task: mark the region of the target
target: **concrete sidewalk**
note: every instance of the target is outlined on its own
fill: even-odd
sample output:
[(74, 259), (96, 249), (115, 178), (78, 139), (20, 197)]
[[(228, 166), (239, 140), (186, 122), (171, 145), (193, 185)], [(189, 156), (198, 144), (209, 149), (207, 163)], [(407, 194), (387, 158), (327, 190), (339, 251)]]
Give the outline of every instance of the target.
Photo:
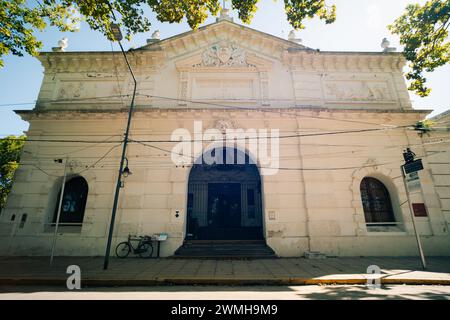
[(127, 258), (123, 260), (111, 257), (109, 270), (103, 271), (103, 257), (55, 257), (54, 266), (49, 267), (49, 257), (0, 257), (0, 285), (60, 285), (65, 286), (67, 277), (66, 270), (69, 265), (78, 265), (81, 269), (81, 286), (145, 286), (177, 284), (182, 285), (208, 284), (213, 285), (292, 285), (333, 284), (366, 284), (369, 277), (366, 273), (368, 265), (378, 265), (381, 270), (380, 279), (382, 284), (450, 285), (450, 257), (435, 257), (427, 259), (428, 265), (427, 271), (422, 271), (419, 258), (415, 257), (378, 257), (330, 258), (313, 260), (302, 258), (259, 259), (253, 260), (224, 260), (172, 259), (168, 258), (154, 259)]

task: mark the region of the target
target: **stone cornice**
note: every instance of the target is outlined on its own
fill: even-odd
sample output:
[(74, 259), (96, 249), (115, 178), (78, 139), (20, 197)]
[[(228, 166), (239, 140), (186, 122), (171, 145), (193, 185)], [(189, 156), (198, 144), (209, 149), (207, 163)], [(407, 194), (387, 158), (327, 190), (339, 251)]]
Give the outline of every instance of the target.
[[(260, 114), (266, 116), (270, 114), (274, 117), (292, 117), (292, 112), (298, 112), (300, 117), (302, 113), (325, 114), (332, 114), (336, 113), (345, 115), (358, 114), (376, 114), (397, 115), (402, 118), (408, 115), (420, 115), (421, 120), (433, 110), (417, 110), (413, 109), (409, 110), (363, 109), (336, 109), (313, 107), (298, 107), (294, 108), (260, 108), (241, 110), (232, 110), (220, 108), (215, 109), (205, 108), (189, 108), (185, 109), (175, 108), (137, 108), (134, 113), (135, 118), (141, 116), (149, 117), (157, 119), (166, 118), (172, 114), (174, 119), (190, 114), (194, 114), (196, 119), (200, 113), (211, 117), (216, 113), (225, 113), (228, 118), (231, 112), (235, 116), (239, 114), (247, 115), (252, 114)], [(15, 110), (14, 112), (20, 116), (24, 121), (37, 120), (92, 120), (92, 121), (104, 119), (121, 119), (126, 117), (128, 113), (128, 109), (118, 109), (88, 110), (69, 110)]]
[(305, 50), (314, 50), (300, 44), (277, 37), (236, 23), (226, 20), (223, 20), (201, 27), (196, 30), (192, 30), (157, 42), (146, 45), (137, 50), (148, 50), (161, 49), (170, 57), (181, 55), (189, 49), (202, 47), (218, 41), (226, 40), (231, 38), (235, 41), (252, 47), (256, 47), (262, 53), (272, 56), (279, 56), (282, 51), (290, 49)]
[(332, 52), (306, 51), (287, 51), (283, 56), (283, 60), (295, 70), (320, 71), (364, 71), (401, 72), (407, 61), (401, 53), (383, 53), (361, 52)]
[[(105, 72), (117, 69), (121, 72), (125, 72), (127, 67), (121, 52), (90, 52), (41, 52), (37, 58), (43, 65), (46, 73), (95, 72)], [(163, 57), (162, 52), (146, 51), (141, 51), (136, 50), (132, 51), (128, 51), (127, 55), (131, 65), (137, 69), (141, 69), (154, 68), (160, 64)]]

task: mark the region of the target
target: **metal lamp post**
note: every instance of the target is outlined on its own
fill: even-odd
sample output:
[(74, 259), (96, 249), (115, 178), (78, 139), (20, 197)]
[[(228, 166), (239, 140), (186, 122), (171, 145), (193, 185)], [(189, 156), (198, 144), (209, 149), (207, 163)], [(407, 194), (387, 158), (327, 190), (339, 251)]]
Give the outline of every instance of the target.
[(110, 224), (109, 231), (104, 260), (104, 264), (103, 269), (105, 270), (108, 268), (111, 245), (113, 234), (118, 201), (121, 185), (121, 179), (124, 172), (123, 168), (125, 160), (126, 150), (127, 146), (130, 127), (135, 98), (137, 86), (137, 82), (132, 69), (127, 58), (127, 56), (120, 41), (122, 39), (122, 35), (119, 26), (116, 24), (112, 24), (111, 27), (114, 36), (114, 40), (118, 42), (122, 53), (126, 62), (128, 68), (131, 74), (133, 79), (134, 85), (133, 93), (131, 103), (128, 114), (128, 119), (124, 139), (120, 164), (118, 174), (115, 192)]

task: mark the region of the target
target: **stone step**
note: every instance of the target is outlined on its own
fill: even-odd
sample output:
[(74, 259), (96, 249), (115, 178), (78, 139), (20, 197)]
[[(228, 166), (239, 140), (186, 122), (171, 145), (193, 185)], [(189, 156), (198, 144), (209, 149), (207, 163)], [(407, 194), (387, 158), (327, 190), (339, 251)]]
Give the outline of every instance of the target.
[(176, 250), (174, 257), (179, 258), (257, 258), (276, 258), (275, 252), (262, 241), (218, 241), (198, 242), (189, 241), (184, 243), (181, 247)]

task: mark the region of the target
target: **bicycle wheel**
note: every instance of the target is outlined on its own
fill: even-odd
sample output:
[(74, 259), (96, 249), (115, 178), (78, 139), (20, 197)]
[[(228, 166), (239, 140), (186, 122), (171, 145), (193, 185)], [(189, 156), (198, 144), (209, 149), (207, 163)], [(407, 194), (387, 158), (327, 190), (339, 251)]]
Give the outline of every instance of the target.
[(141, 244), (138, 249), (139, 251), (139, 256), (142, 258), (151, 258), (153, 253), (153, 247), (151, 243), (149, 242), (145, 242)]
[(122, 242), (118, 244), (116, 248), (116, 254), (118, 258), (126, 258), (129, 254), (131, 250), (130, 246), (128, 242)]

